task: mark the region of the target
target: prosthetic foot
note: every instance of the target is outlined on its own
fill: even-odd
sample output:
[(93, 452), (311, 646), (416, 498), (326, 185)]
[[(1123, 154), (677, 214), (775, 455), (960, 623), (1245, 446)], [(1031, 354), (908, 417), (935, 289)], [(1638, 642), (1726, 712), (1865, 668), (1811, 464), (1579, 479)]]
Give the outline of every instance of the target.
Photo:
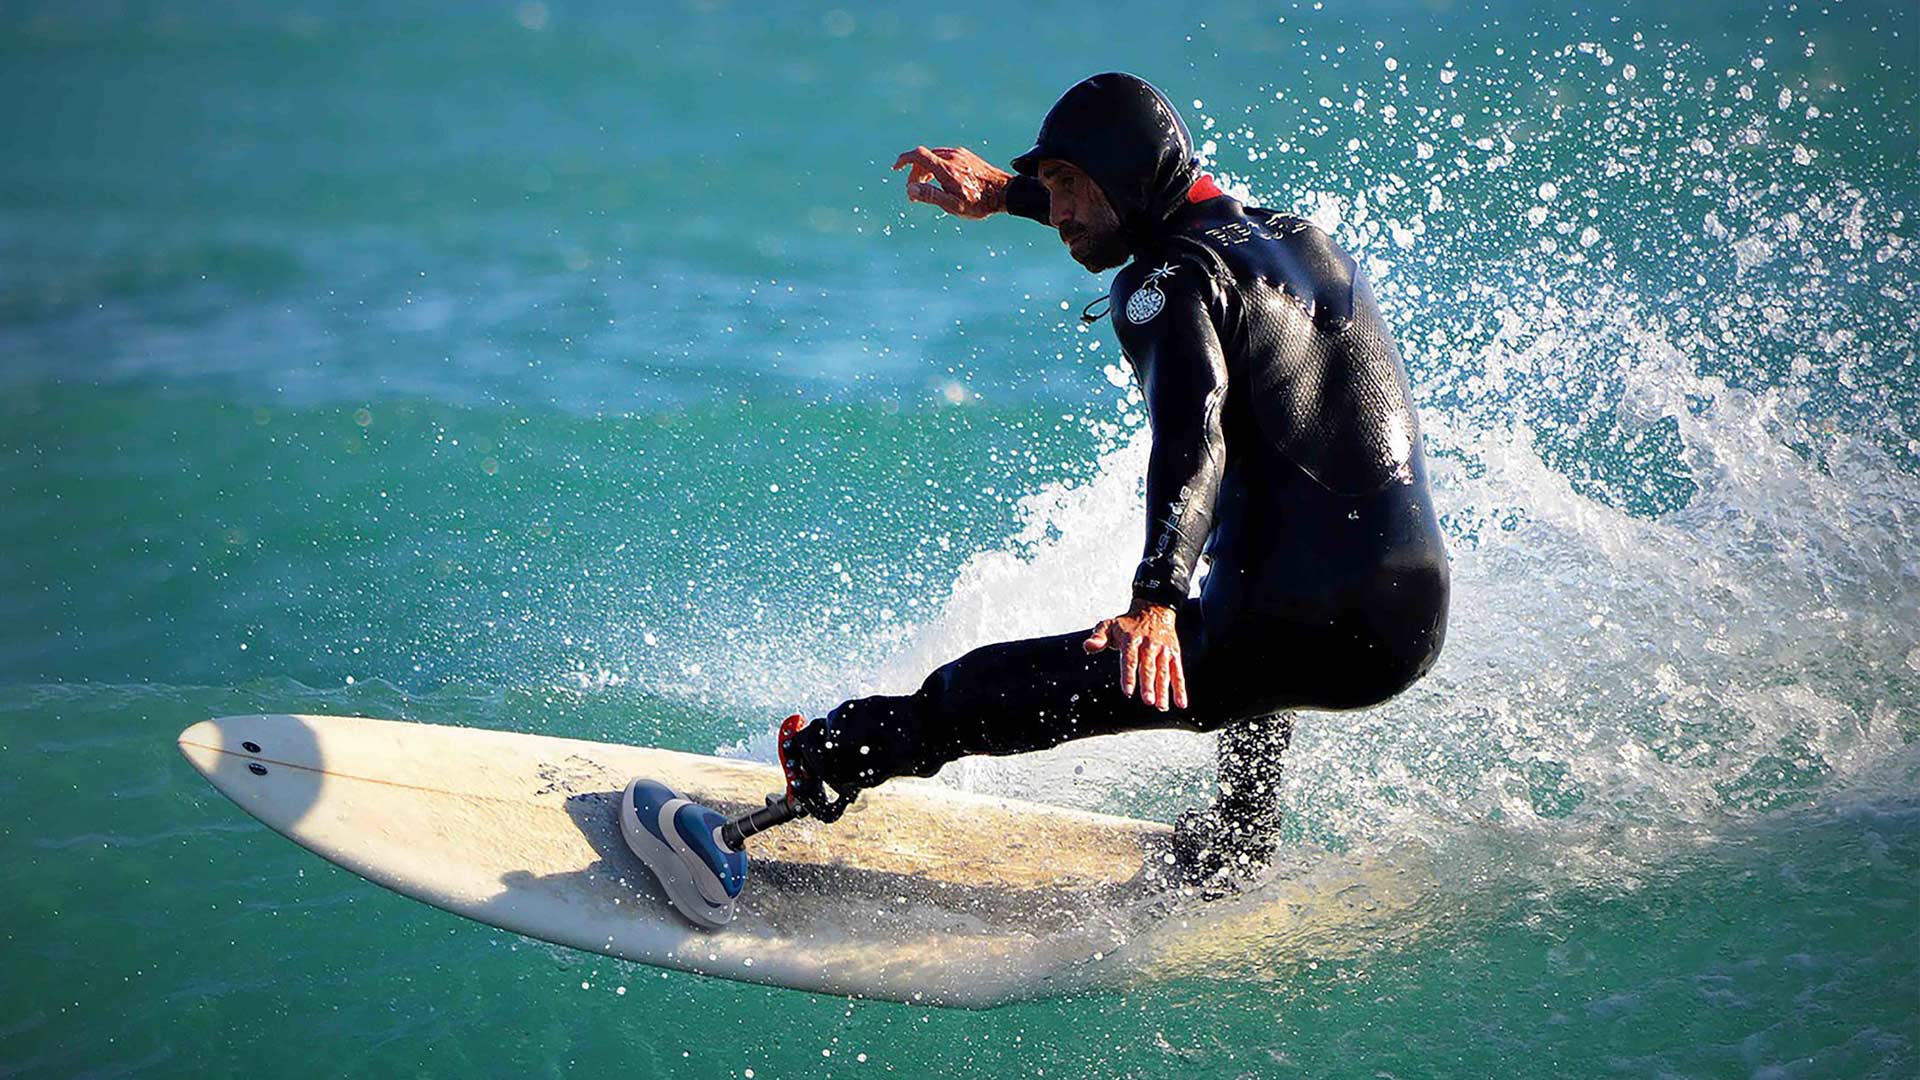
[(730, 818), (709, 807), (691, 801), (663, 783), (645, 778), (634, 779), (623, 792), (619, 808), (620, 825), (628, 846), (658, 880), (673, 905), (689, 922), (713, 931), (730, 924), (748, 875), (749, 861), (745, 848), (746, 838), (771, 827), (807, 815), (828, 823), (840, 817), (856, 793), (828, 794), (827, 789), (806, 770), (793, 742), (805, 719), (797, 713), (782, 723), (778, 738), (780, 762), (788, 784), (785, 793), (767, 796), (765, 807)]
[(628, 846), (658, 879), (674, 907), (691, 922), (708, 929), (718, 929), (733, 921), (736, 902), (747, 879), (748, 859), (744, 851), (722, 838), (728, 819), (711, 808), (694, 803), (660, 782), (638, 777), (624, 791), (619, 808), (620, 824)]

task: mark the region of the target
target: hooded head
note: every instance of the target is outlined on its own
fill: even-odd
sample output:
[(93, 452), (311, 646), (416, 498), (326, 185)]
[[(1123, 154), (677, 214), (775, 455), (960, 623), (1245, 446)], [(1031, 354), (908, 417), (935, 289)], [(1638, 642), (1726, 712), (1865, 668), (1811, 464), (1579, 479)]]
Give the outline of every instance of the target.
[(1126, 73), (1112, 72), (1090, 77), (1070, 88), (1045, 115), (1034, 147), (1013, 160), (1012, 167), (1019, 174), (1037, 177), (1041, 161), (1054, 158), (1077, 166), (1098, 184), (1118, 218), (1123, 239), (1135, 251), (1142, 250), (1183, 203), (1199, 169), (1185, 123), (1163, 93), (1144, 80)]

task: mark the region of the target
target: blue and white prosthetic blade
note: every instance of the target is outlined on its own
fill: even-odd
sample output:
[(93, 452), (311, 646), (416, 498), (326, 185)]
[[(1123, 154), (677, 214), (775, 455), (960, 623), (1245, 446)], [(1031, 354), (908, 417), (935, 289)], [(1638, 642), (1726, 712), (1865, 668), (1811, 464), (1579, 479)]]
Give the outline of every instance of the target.
[(630, 782), (622, 796), (619, 813), (622, 832), (628, 845), (658, 879), (675, 908), (690, 921), (706, 929), (721, 929), (735, 918), (735, 902), (747, 880), (748, 856), (721, 841), (720, 831), (727, 819), (715, 810), (692, 802), (660, 782), (642, 778)]

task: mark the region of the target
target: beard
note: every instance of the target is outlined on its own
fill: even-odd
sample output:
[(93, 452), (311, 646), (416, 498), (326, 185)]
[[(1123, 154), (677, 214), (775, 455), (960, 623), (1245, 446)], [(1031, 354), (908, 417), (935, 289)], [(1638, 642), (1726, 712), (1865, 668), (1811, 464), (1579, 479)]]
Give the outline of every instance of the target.
[(1072, 257), (1090, 272), (1097, 273), (1116, 268), (1127, 262), (1131, 255), (1118, 229), (1105, 230), (1076, 230), (1070, 237), (1066, 237)]

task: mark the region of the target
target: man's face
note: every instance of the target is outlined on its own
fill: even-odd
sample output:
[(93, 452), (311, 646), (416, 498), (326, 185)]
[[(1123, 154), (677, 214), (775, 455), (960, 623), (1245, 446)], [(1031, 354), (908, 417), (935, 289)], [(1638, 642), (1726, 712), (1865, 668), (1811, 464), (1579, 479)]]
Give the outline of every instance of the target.
[(1097, 273), (1117, 267), (1126, 262), (1130, 255), (1121, 236), (1119, 219), (1098, 184), (1082, 170), (1067, 162), (1049, 159), (1041, 162), (1037, 175), (1050, 194), (1049, 223), (1057, 229), (1074, 259), (1091, 272)]

